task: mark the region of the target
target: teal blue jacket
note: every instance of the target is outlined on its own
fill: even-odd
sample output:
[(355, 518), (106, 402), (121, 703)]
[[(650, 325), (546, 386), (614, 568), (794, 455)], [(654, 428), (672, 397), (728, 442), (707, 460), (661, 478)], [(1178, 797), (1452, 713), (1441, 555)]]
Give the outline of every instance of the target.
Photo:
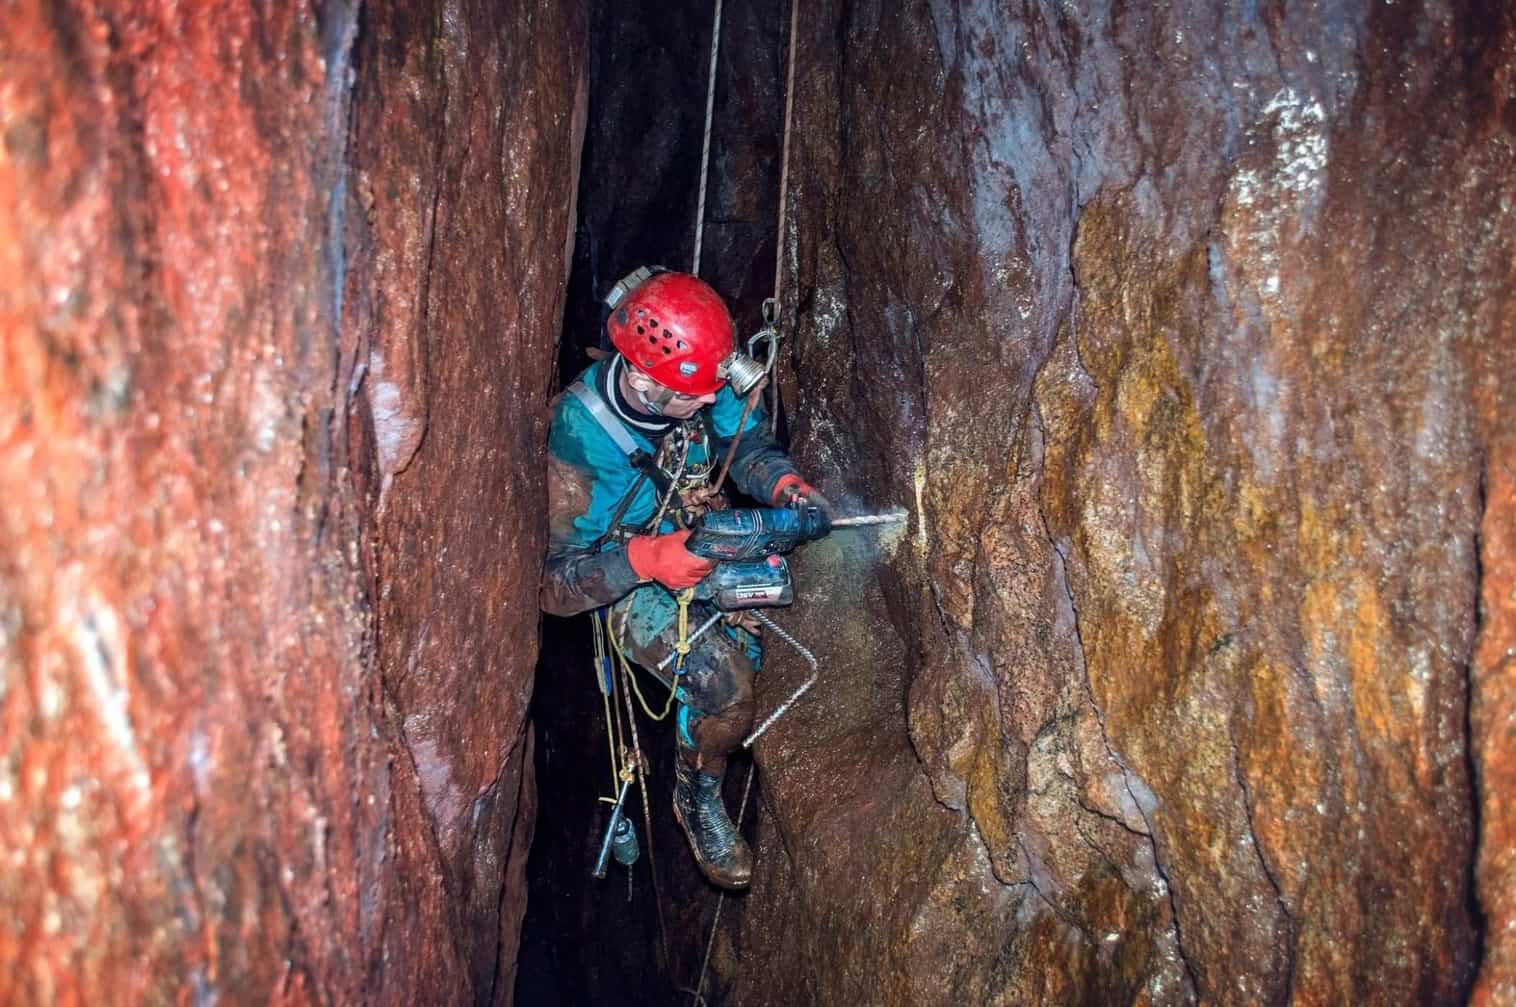
[[(645, 533), (660, 500), (659, 488), (646, 478), (639, 480), (639, 469), (576, 396), (564, 392), (554, 403), (548, 446), (549, 547), (540, 592), (541, 608), (552, 615), (571, 615), (617, 601), (643, 583), (630, 567), (623, 545), (610, 537), (612, 519), (625, 498), (637, 487), (617, 524)], [(749, 417), (728, 477), (739, 490), (767, 504), (780, 480), (797, 469), (769, 435), (767, 414), (760, 404)], [(691, 449), (690, 464), (704, 462), (707, 449), (718, 465), (728, 449), (745, 404), (725, 385), (714, 403), (689, 422), (708, 422), (708, 438)], [(623, 424), (635, 443), (651, 457), (658, 447), (639, 431)], [(594, 363), (579, 378), (596, 389), (604, 362)], [(666, 516), (659, 531), (673, 531), (675, 523)]]

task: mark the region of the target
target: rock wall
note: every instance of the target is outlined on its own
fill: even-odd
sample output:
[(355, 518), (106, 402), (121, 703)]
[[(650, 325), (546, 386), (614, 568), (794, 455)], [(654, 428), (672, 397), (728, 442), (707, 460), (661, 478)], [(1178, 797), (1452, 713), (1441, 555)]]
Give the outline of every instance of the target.
[(542, 544), (540, 449), (567, 263), (584, 84), (585, 16), (577, 6), (444, 0), (424, 5), (43, 2), (24, 0), (0, 13), (0, 501), (0, 972), (0, 1002), (510, 1002), (534, 797), (525, 713), (536, 649), (535, 583)]
[[(1513, 311), (1516, 26), (1510, 11), (1489, 3), (1081, 5), (940, 0), (895, 5), (821, 1), (802, 11), (789, 309), (799, 332), (783, 378), (798, 459), (834, 498), (859, 506), (910, 505), (913, 522), (899, 539), (840, 533), (803, 553), (796, 567), (804, 601), (785, 620), (823, 659), (822, 684), (758, 746), (764, 791), (757, 879), (717, 949), (718, 991), (730, 1003), (1422, 1003), (1507, 1002), (1513, 994), (1512, 721)], [(761, 709), (799, 681), (799, 662), (782, 657), (764, 674)]]

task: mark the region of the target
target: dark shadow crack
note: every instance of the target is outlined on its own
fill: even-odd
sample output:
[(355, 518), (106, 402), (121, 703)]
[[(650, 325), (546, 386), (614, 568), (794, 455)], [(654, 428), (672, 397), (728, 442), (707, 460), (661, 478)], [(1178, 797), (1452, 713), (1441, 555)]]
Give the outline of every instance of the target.
[(509, 883), (509, 866), (517, 830), (521, 816), (521, 802), (529, 773), (527, 763), (529, 745), (527, 741), (531, 720), (523, 720), (519, 736), (503, 760), (495, 778), (485, 792), (496, 789), (513, 757), (519, 761), (512, 812), (502, 845), (502, 875), (496, 905), (495, 920), (498, 933), (488, 999), (480, 998), (476, 990), (476, 1003), (500, 1003), (503, 998), (498, 987), (502, 971), (501, 963), (505, 953), (504, 934), (499, 922), (505, 910), (506, 898), (511, 889)]
[(1080, 797), (1076, 797), (1075, 802), (1079, 808), (1093, 816), (1116, 825), (1132, 836), (1151, 843), (1153, 839), (1151, 833), (1133, 827), (1120, 816), (1106, 812), (1094, 805), (1088, 803)]
[(1231, 759), (1234, 779), (1241, 792), (1243, 808), (1250, 842), (1262, 871), (1272, 889), (1285, 926), (1285, 947), (1286, 961), (1284, 995), (1278, 1002), (1293, 1004), (1297, 971), (1297, 946), (1299, 929), (1277, 877), (1262, 848), (1255, 823), (1250, 789), (1242, 770), (1235, 738), (1231, 742)]
[(1027, 881), (1015, 883), (1028, 885), (1048, 906), (1057, 918), (1067, 926), (1078, 933), (1092, 946), (1098, 946), (1098, 942), (1084, 924), (1056, 902), (1037, 884), (1032, 866), (1033, 859), (1022, 835), (1018, 834), (1016, 838), (1018, 846), (1027, 863)]
[[(1463, 759), (1469, 795), (1470, 833), (1465, 868), (1466, 909), (1473, 932), (1473, 945), (1467, 986), (1471, 985), (1481, 972), (1487, 951), (1489, 920), (1478, 892), (1479, 856), (1482, 844), (1482, 793), (1484, 786), (1475, 749), (1473, 710), (1476, 689), (1474, 656), (1471, 652), (1460, 664), (1463, 671)], [(1491, 460), (1488, 447), (1484, 447), (1480, 453), (1476, 486), (1476, 518), (1472, 545), (1474, 605), (1475, 621), (1470, 639), (1472, 647), (1477, 647), (1485, 628), (1488, 615), (1483, 604), (1485, 575), (1483, 526), (1488, 509), (1488, 477)], [(1483, 673), (1494, 679), (1501, 677), (1514, 662), (1509, 654)]]

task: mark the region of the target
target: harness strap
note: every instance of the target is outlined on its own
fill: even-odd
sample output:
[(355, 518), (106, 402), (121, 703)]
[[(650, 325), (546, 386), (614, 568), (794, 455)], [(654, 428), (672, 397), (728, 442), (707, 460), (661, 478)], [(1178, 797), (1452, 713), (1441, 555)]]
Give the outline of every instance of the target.
[(633, 439), (625, 427), (614, 415), (599, 393), (581, 380), (576, 380), (567, 388), (585, 407), (596, 421), (626, 455), (636, 464), (638, 456), (647, 454)]
[(637, 444), (622, 422), (618, 419), (596, 389), (581, 380), (575, 380), (567, 389), (577, 398), (604, 431), (627, 456), (629, 461), (639, 471), (639, 477), (620, 501), (604, 534), (590, 548), (596, 550), (614, 535), (620, 522), (645, 480), (651, 481), (660, 496), (667, 494), (672, 486), (671, 480), (656, 464), (653, 458)]

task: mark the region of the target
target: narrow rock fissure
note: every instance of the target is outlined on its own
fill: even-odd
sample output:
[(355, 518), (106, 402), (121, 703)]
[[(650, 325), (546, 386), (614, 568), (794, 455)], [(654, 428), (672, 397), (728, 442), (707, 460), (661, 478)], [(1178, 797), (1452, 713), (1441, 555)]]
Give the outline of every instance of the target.
[[(1484, 964), (1490, 924), (1486, 908), (1481, 901), (1478, 888), (1483, 819), (1482, 802), (1486, 786), (1476, 754), (1477, 741), (1473, 723), (1473, 709), (1475, 702), (1475, 659), (1470, 653), (1457, 664), (1463, 671), (1463, 760), (1469, 786), (1470, 840), (1467, 851), (1465, 881), (1467, 896), (1466, 910), (1472, 923), (1473, 935), (1471, 975), (1478, 975)], [(1476, 647), (1486, 631), (1485, 587), (1485, 536), (1483, 530), (1488, 513), (1489, 467), (1493, 460), (1487, 447), (1479, 453), (1474, 512), (1477, 521), (1472, 539), (1474, 629), (1471, 638)], [(1508, 654), (1486, 674), (1497, 677), (1516, 664), (1516, 655)]]
[(1296, 945), (1297, 925), (1275, 873), (1262, 847), (1254, 821), (1252, 797), (1233, 742), (1232, 768), (1242, 799), (1241, 803), (1248, 829), (1248, 841), (1272, 890), (1285, 926), (1284, 945), (1286, 964), (1282, 1002), (1292, 1002), (1296, 970), (1297, 950)]

